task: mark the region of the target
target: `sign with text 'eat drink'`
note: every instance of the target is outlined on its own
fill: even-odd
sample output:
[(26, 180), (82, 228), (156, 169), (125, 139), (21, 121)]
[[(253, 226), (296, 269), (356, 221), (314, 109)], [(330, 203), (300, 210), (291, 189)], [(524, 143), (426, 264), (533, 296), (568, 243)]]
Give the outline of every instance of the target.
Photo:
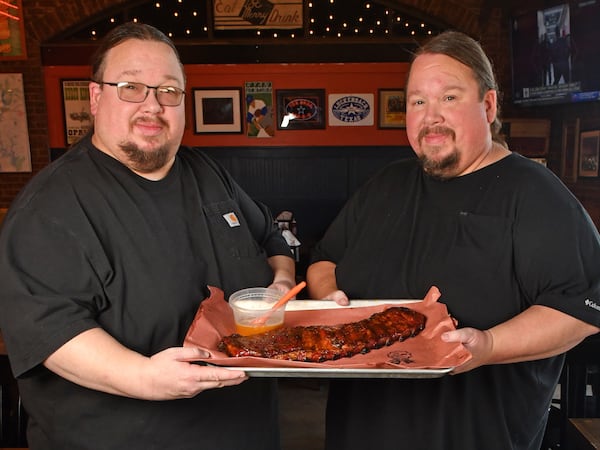
[(214, 0), (214, 29), (219, 30), (246, 29), (298, 29), (303, 27), (303, 0)]

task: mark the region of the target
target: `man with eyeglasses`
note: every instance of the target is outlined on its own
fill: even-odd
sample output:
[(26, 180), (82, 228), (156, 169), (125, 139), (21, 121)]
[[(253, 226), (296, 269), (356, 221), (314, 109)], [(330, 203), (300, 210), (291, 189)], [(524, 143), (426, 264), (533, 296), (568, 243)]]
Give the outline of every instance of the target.
[(285, 292), (293, 286), (295, 277), (293, 256), (266, 207), (251, 200), (224, 170), (199, 150), (181, 146), (185, 119), (185, 74), (175, 47), (163, 33), (147, 25), (128, 23), (113, 29), (102, 42), (93, 61), (90, 97), (94, 126), (92, 132), (35, 177), (13, 202), (0, 235), (0, 325), (29, 420), (27, 438), (31, 450), (122, 449), (164, 449), (275, 450), (279, 448), (276, 385), (268, 379), (247, 380), (245, 372), (192, 363), (209, 355), (202, 349), (181, 346), (200, 302), (217, 291), (206, 286), (221, 288), (227, 296), (236, 290), (252, 286), (269, 286)]

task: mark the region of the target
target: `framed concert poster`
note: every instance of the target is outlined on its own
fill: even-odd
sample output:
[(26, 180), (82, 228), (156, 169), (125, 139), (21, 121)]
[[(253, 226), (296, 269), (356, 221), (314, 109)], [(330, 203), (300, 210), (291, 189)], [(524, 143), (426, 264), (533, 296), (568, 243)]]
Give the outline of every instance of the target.
[(379, 121), (378, 126), (382, 129), (387, 129), (406, 128), (406, 111), (405, 91), (402, 89), (379, 89)]
[(67, 147), (79, 140), (91, 130), (93, 121), (90, 109), (89, 84), (90, 80), (61, 80), (62, 87), (65, 128), (65, 136)]

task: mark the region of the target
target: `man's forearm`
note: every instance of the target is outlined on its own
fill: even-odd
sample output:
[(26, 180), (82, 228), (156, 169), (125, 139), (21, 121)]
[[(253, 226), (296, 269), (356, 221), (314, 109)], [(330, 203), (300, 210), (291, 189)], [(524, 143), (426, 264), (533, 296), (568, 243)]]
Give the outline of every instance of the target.
[(589, 336), (598, 332), (599, 328), (586, 323), (552, 308), (534, 305), (513, 318), (490, 329), (493, 339), (493, 347), (490, 364), (499, 363), (511, 363), (530, 360), (541, 359), (559, 354), (567, 351)]

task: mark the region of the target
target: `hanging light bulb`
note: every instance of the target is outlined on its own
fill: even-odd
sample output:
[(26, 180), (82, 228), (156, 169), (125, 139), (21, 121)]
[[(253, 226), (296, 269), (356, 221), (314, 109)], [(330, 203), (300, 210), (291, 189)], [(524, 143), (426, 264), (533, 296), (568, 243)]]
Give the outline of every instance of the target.
[[(348, 37), (352, 35), (359, 36), (410, 36), (435, 34), (427, 23), (410, 17), (403, 17), (390, 6), (385, 6), (372, 0), (347, 0), (343, 1), (328, 0), (308, 0), (304, 3), (308, 9), (303, 31), (293, 30), (269, 30), (266, 35), (255, 30), (212, 30), (211, 25), (207, 23), (211, 13), (198, 6), (199, 1), (185, 2), (181, 0), (152, 0), (146, 4), (145, 9), (143, 4), (130, 8), (113, 18), (105, 17), (100, 22), (82, 30), (81, 34), (88, 39), (95, 39), (107, 30), (106, 22), (110, 19), (110, 25), (128, 20), (156, 23), (161, 20), (165, 27), (171, 27), (173, 34), (181, 38), (198, 38), (197, 29), (203, 38), (209, 37), (214, 38), (211, 31), (215, 31), (217, 37), (247, 37), (252, 35), (266, 38), (289, 39), (305, 38)], [(173, 24), (172, 20), (177, 20), (178, 24)]]

